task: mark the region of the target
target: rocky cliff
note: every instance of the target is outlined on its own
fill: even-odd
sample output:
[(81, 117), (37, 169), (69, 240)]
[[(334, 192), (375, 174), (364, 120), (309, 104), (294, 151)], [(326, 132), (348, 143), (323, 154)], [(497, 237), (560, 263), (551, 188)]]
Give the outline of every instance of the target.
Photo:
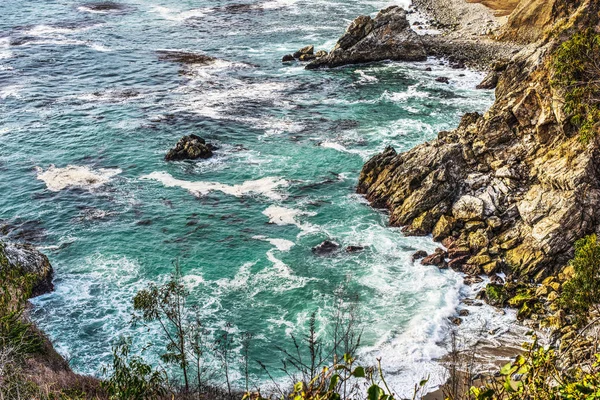
[(33, 275), (35, 279), (32, 292), (32, 296), (37, 296), (46, 293), (51, 292), (54, 288), (52, 281), (53, 275), (53, 269), (47, 257), (32, 246), (27, 244), (20, 244), (4, 242), (0, 242), (0, 271), (5, 270), (15, 270), (20, 273)]
[(564, 111), (564, 93), (552, 83), (551, 56), (560, 43), (585, 27), (597, 27), (599, 5), (597, 0), (578, 1), (556, 0), (549, 1), (523, 0), (511, 16), (506, 32), (527, 41), (540, 38), (537, 42), (526, 47), (512, 59), (500, 77), (496, 92), (496, 102), (484, 116), (474, 113), (465, 115), (457, 129), (450, 132), (440, 132), (437, 139), (399, 155), (390, 147), (366, 163), (360, 175), (358, 189), (374, 206), (389, 209), (391, 225), (402, 226), (408, 234), (423, 235), (430, 234), (447, 247), (450, 266), (472, 275), (502, 271), (521, 281), (539, 281), (561, 269), (573, 255), (574, 242), (583, 236), (600, 230), (600, 177), (599, 140), (583, 145)]

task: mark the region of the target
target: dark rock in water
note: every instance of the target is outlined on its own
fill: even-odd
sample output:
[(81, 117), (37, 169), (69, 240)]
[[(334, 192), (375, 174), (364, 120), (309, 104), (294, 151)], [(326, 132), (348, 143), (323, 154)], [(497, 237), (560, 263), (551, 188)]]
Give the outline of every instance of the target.
[(470, 286), (474, 284), (483, 282), (483, 280), (481, 277), (477, 276), (466, 276), (463, 281), (464, 284), (468, 286)]
[(412, 255), (412, 260), (413, 262), (420, 259), (424, 258), (428, 256), (427, 252), (423, 250), (419, 250)]
[(176, 62), (182, 64), (205, 65), (211, 64), (217, 60), (216, 58), (203, 54), (198, 53), (194, 53), (182, 51), (158, 50), (157, 52), (159, 60)]
[(317, 58), (317, 56), (313, 54), (301, 54), (299, 58), (300, 61), (309, 61), (313, 60)]
[(430, 67), (428, 67), (426, 68), (425, 69), (426, 72), (431, 72), (432, 70), (432, 68)]
[(54, 288), (52, 281), (53, 275), (53, 269), (47, 257), (30, 245), (0, 242), (0, 270), (16, 271), (18, 273), (34, 275), (35, 279), (32, 293), (32, 297), (51, 292)]
[(449, 82), (449, 78), (447, 77), (439, 77), (435, 79), (438, 82), (444, 83), (448, 84)]
[(495, 89), (498, 83), (499, 79), (499, 73), (495, 71), (492, 71), (488, 73), (488, 74), (480, 84), (475, 87), (478, 89)]
[(98, 12), (104, 11), (106, 12), (111, 11), (124, 11), (127, 7), (125, 5), (110, 1), (103, 2), (95, 2), (83, 4), (84, 8), (94, 11), (100, 11)]
[(459, 326), (462, 324), (462, 319), (458, 317), (449, 317), (450, 323), (451, 321), (454, 325)]
[(300, 59), (299, 58), (304, 55), (314, 55), (314, 45), (310, 45), (301, 49), (294, 53), (293, 52), (293, 57), (296, 58)]
[(405, 61), (424, 61), (427, 57), (426, 51), (421, 39), (411, 28), (406, 18), (406, 13), (401, 7), (392, 6), (379, 12), (375, 19), (368, 16), (360, 16), (351, 23), (346, 32), (338, 41), (334, 49), (326, 56), (319, 58), (308, 65), (306, 69), (314, 69), (322, 67), (336, 67), (351, 64), (388, 60)]
[(282, 59), (282, 62), (290, 62), (295, 61), (295, 58), (290, 54), (286, 55), (284, 55)]
[(328, 255), (338, 250), (340, 246), (339, 244), (333, 241), (327, 240), (325, 240), (320, 244), (312, 248), (312, 250), (315, 254), (320, 255)]
[(346, 252), (351, 253), (360, 252), (364, 250), (365, 249), (363, 246), (359, 246), (351, 245), (347, 247), (346, 248)]
[(428, 265), (440, 266), (444, 265), (446, 256), (446, 252), (439, 248), (434, 252), (434, 253), (424, 258), (421, 262), (422, 265), (430, 266)]
[(190, 134), (192, 135), (186, 136), (179, 140), (175, 147), (168, 152), (165, 157), (165, 161), (192, 160), (201, 158), (204, 159), (210, 158), (213, 154), (213, 150), (217, 149), (213, 145), (209, 144), (202, 138), (196, 135)]
[(324, 50), (320, 50), (314, 54), (318, 58), (323, 57), (328, 55), (328, 52)]
[(459, 316), (464, 317), (469, 316), (470, 314), (469, 310), (465, 309), (461, 309), (463, 310), (459, 310)]
[(220, 8), (222, 11), (230, 13), (242, 13), (254, 11), (262, 11), (262, 7), (260, 5), (252, 4), (231, 4)]

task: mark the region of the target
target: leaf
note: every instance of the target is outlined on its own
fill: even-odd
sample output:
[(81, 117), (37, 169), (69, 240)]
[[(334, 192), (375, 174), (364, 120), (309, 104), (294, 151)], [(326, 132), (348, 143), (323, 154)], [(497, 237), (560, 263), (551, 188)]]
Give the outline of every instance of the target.
[(374, 384), (372, 385), (371, 385), (367, 391), (368, 399), (369, 400), (379, 400), (382, 395), (384, 394), (384, 392), (378, 385)]
[(500, 370), (500, 374), (504, 376), (511, 375), (512, 363), (508, 362), (510, 363), (505, 364)]
[(425, 379), (424, 379), (420, 381), (419, 386), (422, 387), (423, 387), (428, 383), (429, 379), (429, 378)]
[(301, 382), (299, 382), (294, 385), (294, 391), (297, 392), (301, 392), (303, 389), (303, 383)]
[(352, 377), (353, 376), (357, 378), (363, 378), (366, 376), (364, 368), (360, 366), (357, 366), (352, 373)]
[(340, 376), (337, 374), (335, 374), (331, 377), (329, 387), (329, 391), (334, 391), (340, 379)]

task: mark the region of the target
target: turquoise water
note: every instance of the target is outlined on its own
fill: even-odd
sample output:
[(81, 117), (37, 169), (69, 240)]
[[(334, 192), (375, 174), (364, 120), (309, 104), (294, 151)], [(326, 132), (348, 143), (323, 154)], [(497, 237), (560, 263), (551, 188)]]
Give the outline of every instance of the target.
[[(493, 93), (473, 90), (481, 74), (451, 69), (434, 59), (424, 63), (384, 63), (326, 71), (305, 71), (301, 65), (281, 65), (280, 57), (310, 43), (329, 50), (354, 16), (373, 13), (392, 3), (380, 1), (270, 0), (247, 12), (226, 12), (223, 1), (123, 0), (127, 7), (120, 12), (94, 12), (73, 0), (13, 0), (3, 3), (0, 32), (0, 218), (10, 222), (35, 221), (34, 243), (48, 255), (56, 271), (56, 292), (34, 299), (33, 317), (78, 372), (97, 374), (102, 364), (110, 361), (110, 344), (120, 335), (134, 335), (138, 348), (155, 339), (153, 334), (129, 327), (132, 295), (147, 284), (167, 279), (173, 259), (179, 259), (194, 302), (200, 306), (208, 326), (221, 327), (230, 322), (235, 332), (253, 332), (251, 357), (274, 367), (281, 358), (274, 345), (289, 346), (289, 335), (303, 331), (311, 311), (317, 311), (323, 329), (337, 288), (342, 284), (359, 294), (365, 330), (362, 355), (368, 361), (380, 356), (400, 392), (425, 375), (441, 373), (435, 359), (445, 353), (449, 316), (455, 312), (460, 296), (468, 292), (458, 274), (410, 262), (414, 250), (436, 248), (429, 238), (409, 238), (386, 226), (387, 215), (371, 208), (354, 192), (361, 166), (369, 157), (391, 145), (402, 152), (456, 125), (464, 111), (484, 111), (493, 101)], [(214, 158), (205, 161), (165, 163), (162, 156), (183, 135), (195, 133), (220, 147)], [(201, 52), (219, 58), (219, 62), (199, 68), (158, 60), (157, 49)], [(364, 252), (318, 257), (310, 249), (329, 237), (342, 245), (366, 246)], [(473, 328), (490, 323), (483, 315), (474, 319)], [(435, 82), (437, 76), (450, 76), (450, 85)], [(265, 378), (256, 367), (251, 372), (259, 382)], [(156, 363), (156, 350), (145, 354)]]

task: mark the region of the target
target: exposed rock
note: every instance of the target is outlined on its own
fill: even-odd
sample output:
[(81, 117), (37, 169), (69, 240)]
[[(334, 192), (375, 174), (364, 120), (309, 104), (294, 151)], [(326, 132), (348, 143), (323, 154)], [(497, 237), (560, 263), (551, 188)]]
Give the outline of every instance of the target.
[(329, 54), (318, 59), (309, 64), (306, 68), (311, 69), (323, 67), (336, 67), (344, 65), (386, 60), (407, 61), (423, 61), (428, 57), (420, 37), (411, 29), (406, 17), (406, 13), (401, 7), (392, 6), (379, 12), (374, 19), (368, 16), (360, 16), (351, 23), (346, 32), (338, 41), (335, 47)]
[(102, 1), (98, 2), (92, 2), (83, 4), (83, 7), (86, 9), (98, 12), (109, 12), (122, 11), (127, 9), (127, 6), (122, 4), (110, 1)]
[(205, 140), (197, 135), (191, 134), (180, 139), (174, 148), (168, 151), (168, 153), (164, 156), (166, 161), (192, 160), (201, 158), (202, 159), (206, 159), (212, 157), (215, 148), (212, 144), (207, 144)]
[(423, 250), (419, 250), (412, 255), (412, 260), (413, 262), (417, 260), (422, 259), (428, 256), (427, 252)]
[(299, 58), (304, 55), (313, 55), (314, 53), (314, 45), (309, 45), (293, 53), (293, 57), (296, 58), (300, 59)]
[(288, 55), (284, 55), (282, 58), (282, 62), (290, 62), (295, 61), (295, 59), (293, 55), (289, 54)]
[[(517, 54), (506, 66), (497, 66), (498, 70), (504, 69), (498, 81), (495, 103), (485, 115), (474, 113), (466, 114), (455, 131), (439, 133), (438, 138), (399, 155), (390, 147), (364, 164), (357, 190), (366, 196), (373, 206), (390, 210), (390, 225), (414, 228), (415, 220), (424, 234), (433, 233), (436, 240), (443, 240), (445, 236), (460, 237), (463, 245), (448, 249), (451, 268), (457, 269), (468, 262), (461, 257), (487, 252), (493, 260), (506, 260), (502, 268), (516, 279), (539, 281), (550, 274), (558, 272), (573, 255), (575, 240), (600, 230), (600, 140), (595, 140), (585, 146), (579, 140), (576, 127), (571, 125), (563, 110), (564, 94), (551, 86), (552, 72), (548, 65), (550, 55), (560, 42), (579, 29), (577, 24), (590, 25), (585, 18), (597, 18), (599, 4), (585, 2), (580, 5), (585, 11), (570, 13), (572, 20), (560, 23), (569, 30), (549, 37)], [(485, 272), (494, 273), (501, 266), (487, 263)], [(574, 5), (563, 0), (552, 0), (571, 10)], [(432, 226), (422, 223), (424, 216), (435, 221)], [(451, 225), (445, 218), (453, 218)]]
[(35, 296), (51, 292), (54, 288), (52, 281), (53, 275), (53, 269), (47, 257), (32, 246), (25, 244), (5, 243), (0, 241), (0, 270), (13, 270), (20, 273), (33, 275), (35, 278), (32, 295)]
[(447, 77), (438, 77), (435, 79), (437, 82), (449, 84), (449, 78)]
[(360, 252), (364, 250), (365, 249), (364, 246), (361, 246), (351, 245), (346, 247), (346, 252), (351, 253)]
[(478, 89), (495, 89), (498, 83), (499, 77), (499, 73), (495, 71), (490, 71), (486, 76), (482, 82), (475, 87)]
[(208, 65), (213, 63), (218, 59), (204, 54), (181, 51), (167, 50), (159, 50), (157, 52), (159, 60), (176, 62), (182, 64), (204, 65)]
[(318, 255), (329, 255), (338, 250), (340, 246), (339, 244), (333, 241), (327, 240), (324, 241), (318, 245), (312, 248), (313, 253), (317, 254)]
[(446, 253), (446, 252), (441, 249), (437, 248), (434, 253), (424, 258), (421, 262), (422, 265), (429, 266), (431, 265), (436, 266), (441, 266), (445, 263)]
[(315, 55), (318, 58), (323, 57), (328, 55), (328, 52), (324, 50), (320, 50), (316, 52)]

